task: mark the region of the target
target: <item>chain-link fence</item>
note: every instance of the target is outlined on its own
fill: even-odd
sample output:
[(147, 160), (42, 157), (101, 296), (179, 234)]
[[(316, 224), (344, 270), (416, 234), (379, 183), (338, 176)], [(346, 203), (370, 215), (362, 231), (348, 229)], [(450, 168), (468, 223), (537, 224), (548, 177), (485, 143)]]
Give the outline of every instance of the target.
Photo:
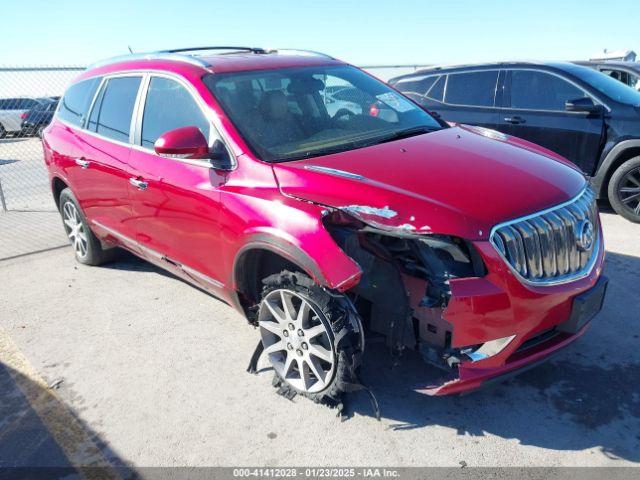
[[(63, 246), (67, 243), (51, 193), (43, 160), (43, 152), (39, 134), (51, 119), (59, 99), (68, 84), (84, 68), (75, 66), (39, 67), (0, 67), (0, 260)], [(401, 74), (411, 72), (423, 67), (419, 65), (375, 65), (362, 67), (384, 81)]]
[(43, 160), (43, 151), (38, 135), (51, 119), (58, 100), (71, 80), (81, 71), (82, 67), (0, 67), (0, 260), (65, 245), (66, 239), (50, 191), (47, 174)]

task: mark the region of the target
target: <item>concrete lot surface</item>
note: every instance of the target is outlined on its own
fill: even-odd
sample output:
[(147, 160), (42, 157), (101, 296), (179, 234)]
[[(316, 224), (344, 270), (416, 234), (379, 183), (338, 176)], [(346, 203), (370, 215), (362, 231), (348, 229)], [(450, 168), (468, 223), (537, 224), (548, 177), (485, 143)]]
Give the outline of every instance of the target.
[(383, 415), (380, 423), (373, 418), (367, 397), (361, 393), (350, 397), (351, 418), (341, 423), (335, 411), (298, 397), (291, 401), (275, 394), (270, 370), (253, 377), (245, 371), (259, 335), (237, 313), (217, 300), (129, 255), (103, 268), (76, 265), (69, 247), (0, 262), (0, 466), (125, 463), (136, 466), (263, 465), (313, 465), (460, 466), (463, 461), (469, 466), (605, 466), (638, 465), (640, 458), (640, 228), (613, 214), (603, 214), (608, 253), (606, 271), (611, 281), (604, 309), (585, 336), (553, 360), (510, 381), (464, 397), (429, 398), (411, 391), (428, 373), (428, 368), (409, 354), (394, 368), (384, 348), (372, 346), (367, 352), (363, 377), (378, 397)]

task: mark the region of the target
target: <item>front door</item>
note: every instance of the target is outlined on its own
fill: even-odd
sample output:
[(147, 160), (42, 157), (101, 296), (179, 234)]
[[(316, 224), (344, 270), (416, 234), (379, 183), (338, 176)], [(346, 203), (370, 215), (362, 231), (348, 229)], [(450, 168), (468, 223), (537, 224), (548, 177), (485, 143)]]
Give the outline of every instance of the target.
[(206, 160), (184, 160), (162, 157), (155, 153), (154, 144), (160, 135), (174, 129), (187, 126), (197, 126), (211, 142), (217, 138), (214, 128), (204, 113), (204, 105), (190, 92), (189, 87), (176, 79), (155, 75), (150, 77), (141, 115), (140, 132), (136, 147), (132, 150), (130, 161), (132, 170), (129, 191), (133, 213), (132, 223), (136, 232), (136, 239), (150, 260), (178, 273), (183, 272), (192, 279), (215, 293), (222, 285), (222, 265), (220, 261), (220, 242), (219, 213), (221, 208), (219, 187), (226, 179), (226, 174), (213, 170)]
[(577, 165), (587, 174), (593, 174), (599, 157), (604, 130), (604, 119), (602, 113), (594, 114), (566, 111), (565, 102), (589, 96), (586, 92), (567, 80), (551, 73), (535, 70), (517, 69), (507, 71), (504, 105), (501, 115), (499, 130), (543, 146), (565, 157)]

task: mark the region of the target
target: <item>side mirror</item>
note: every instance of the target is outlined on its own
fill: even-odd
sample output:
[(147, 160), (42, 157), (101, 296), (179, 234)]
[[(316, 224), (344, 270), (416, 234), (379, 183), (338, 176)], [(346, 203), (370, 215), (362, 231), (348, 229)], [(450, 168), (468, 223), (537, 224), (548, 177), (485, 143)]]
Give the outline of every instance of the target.
[(598, 113), (602, 111), (602, 105), (594, 103), (592, 99), (588, 97), (583, 97), (574, 100), (570, 100), (565, 102), (565, 110), (573, 112)]
[(187, 159), (206, 159), (210, 158), (209, 148), (206, 139), (200, 130), (194, 126), (188, 126), (175, 129), (164, 133), (157, 139), (154, 145), (154, 149), (157, 154), (163, 157)]

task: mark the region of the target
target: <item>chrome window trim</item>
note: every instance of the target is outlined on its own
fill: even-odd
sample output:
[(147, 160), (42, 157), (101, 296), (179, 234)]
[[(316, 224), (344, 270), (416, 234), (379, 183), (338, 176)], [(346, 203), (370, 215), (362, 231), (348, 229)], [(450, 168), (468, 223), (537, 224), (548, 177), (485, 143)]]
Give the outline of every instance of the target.
[(501, 251), (495, 240), (495, 233), (501, 228), (532, 219), (555, 211), (566, 207), (574, 203), (584, 195), (589, 187), (587, 183), (580, 192), (571, 199), (558, 205), (521, 217), (500, 223), (492, 227), (489, 236), (489, 241), (500, 257), (519, 281), (529, 286), (536, 287), (544, 287), (570, 283), (585, 278), (591, 274), (598, 258), (600, 254), (600, 250), (603, 243), (600, 232), (600, 224), (596, 225), (597, 229), (596, 242), (594, 246), (592, 255), (586, 266), (578, 272), (549, 280), (544, 280), (532, 281), (524, 277), (514, 268), (506, 257)]
[[(58, 117), (56, 112), (55, 119), (68, 127), (102, 140), (148, 153), (153, 155), (163, 160), (173, 161), (199, 167), (212, 168), (211, 163), (206, 160), (171, 158), (159, 156), (153, 150), (134, 143), (138, 131), (134, 130), (133, 137), (130, 133), (129, 143), (113, 139), (89, 130), (85, 125), (85, 121), (89, 118), (106, 79), (125, 76), (143, 76), (136, 101), (140, 100), (140, 104), (136, 103), (132, 116), (132, 126), (138, 127), (138, 114), (141, 126), (145, 98), (139, 97), (144, 83), (146, 84), (145, 91), (145, 96), (148, 89), (148, 84), (152, 76), (162, 76), (175, 80), (184, 86), (197, 103), (203, 114), (217, 134), (219, 138), (223, 143), (228, 153), (232, 163), (231, 167), (227, 171), (234, 171), (238, 166), (237, 157), (229, 146), (234, 143), (229, 141), (217, 115), (202, 99), (193, 86), (178, 74), (157, 69), (137, 69), (89, 76), (75, 83), (101, 77), (101, 81), (96, 90), (81, 126), (74, 125)], [(210, 131), (209, 143), (212, 136)]]

